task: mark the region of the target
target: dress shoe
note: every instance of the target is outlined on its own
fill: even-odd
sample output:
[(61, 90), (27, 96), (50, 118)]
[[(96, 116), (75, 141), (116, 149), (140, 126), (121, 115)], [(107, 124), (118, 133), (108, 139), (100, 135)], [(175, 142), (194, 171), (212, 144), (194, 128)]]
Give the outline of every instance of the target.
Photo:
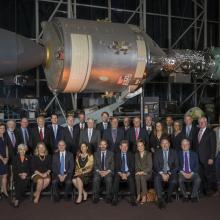
[(109, 204), (113, 201), (112, 200), (111, 198), (106, 198), (106, 200), (105, 200), (107, 204)]
[(118, 199), (113, 199), (112, 201), (112, 205), (115, 206), (117, 206), (118, 202)]
[(172, 203), (172, 197), (171, 196), (167, 196), (166, 201), (166, 203)]
[(192, 198), (191, 199), (192, 204), (193, 203), (197, 203), (198, 202), (198, 198), (194, 197)]
[(161, 209), (166, 208), (166, 204), (164, 200), (162, 199), (158, 199), (157, 204), (159, 209)]
[(135, 200), (131, 200), (130, 204), (132, 205), (130, 206), (137, 206), (137, 202), (136, 204)]
[(188, 202), (189, 200), (189, 198), (187, 197), (183, 197), (182, 200), (184, 202)]

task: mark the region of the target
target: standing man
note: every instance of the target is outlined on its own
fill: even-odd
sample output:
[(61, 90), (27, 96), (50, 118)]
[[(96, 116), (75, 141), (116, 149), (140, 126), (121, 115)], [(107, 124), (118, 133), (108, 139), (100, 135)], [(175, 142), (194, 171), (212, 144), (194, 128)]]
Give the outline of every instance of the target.
[(124, 117), (122, 129), (124, 130), (125, 137), (127, 137), (127, 133), (131, 126), (130, 123), (130, 119), (127, 115), (126, 117)]
[(51, 138), (49, 129), (45, 126), (45, 120), (44, 116), (41, 116), (41, 115), (37, 117), (37, 126), (33, 128), (31, 133), (32, 137), (32, 142), (33, 150), (34, 150), (39, 142), (44, 142), (44, 143), (46, 146), (49, 153), (52, 153), (51, 148)]
[(17, 144), (25, 144), (28, 148), (28, 152), (30, 152), (31, 154), (33, 146), (31, 142), (32, 141), (31, 138), (32, 134), (31, 136), (31, 131), (28, 126), (29, 126), (29, 122), (27, 118), (26, 117), (22, 117), (24, 118), (21, 118), (20, 124), (20, 128), (18, 130), (19, 143)]
[(174, 131), (173, 126), (173, 121), (174, 123), (172, 116), (167, 116), (166, 119), (165, 123), (166, 121), (166, 128), (165, 126), (166, 132), (168, 135), (172, 135), (173, 133), (173, 129)]
[(127, 139), (129, 143), (129, 150), (133, 152), (135, 152), (137, 151), (137, 147), (136, 145), (138, 140), (141, 139), (144, 141), (146, 150), (148, 150), (148, 139), (146, 130), (143, 128), (141, 128), (141, 121), (139, 117), (135, 117), (133, 120), (133, 123), (134, 127), (130, 128), (127, 134)]
[(79, 119), (79, 123), (77, 123), (74, 127), (74, 128), (79, 130), (80, 132), (86, 129), (87, 128), (87, 124), (85, 120), (85, 112), (84, 111), (80, 111), (78, 115)]
[(216, 167), (217, 185), (217, 195), (220, 195), (220, 114), (218, 117), (219, 122), (219, 126), (214, 129), (214, 130), (216, 137), (216, 165), (215, 163)]
[[(170, 141), (166, 137), (162, 138), (160, 143), (161, 147), (161, 148), (156, 151), (153, 158), (154, 175), (154, 184), (158, 199), (158, 206), (160, 209), (166, 207), (166, 203), (171, 202), (172, 202), (172, 198), (171, 198), (173, 191), (177, 184), (177, 174), (179, 166), (179, 162), (177, 152), (174, 150), (170, 148)], [(164, 198), (163, 193), (162, 195), (163, 189), (163, 182), (166, 182), (168, 185), (168, 192), (166, 197)]]
[(102, 181), (105, 183), (106, 191), (106, 203), (110, 203), (112, 199), (112, 184), (114, 172), (114, 156), (112, 152), (108, 150), (107, 149), (107, 143), (105, 140), (101, 140), (99, 144), (99, 149), (94, 155), (94, 168), (93, 187), (93, 202), (98, 204), (99, 200), (100, 185)]
[(67, 124), (67, 126), (63, 128), (63, 133), (62, 140), (64, 140), (66, 144), (66, 147), (67, 151), (71, 152), (75, 158), (75, 156), (79, 148), (79, 139), (80, 133), (78, 129), (74, 129), (74, 119), (73, 115), (68, 115), (66, 120)]
[(82, 143), (86, 143), (88, 146), (90, 151), (93, 153), (97, 150), (101, 137), (100, 136), (100, 131), (94, 128), (94, 120), (90, 118), (90, 119), (87, 120), (87, 128), (81, 132), (80, 137), (80, 144)]
[(202, 181), (201, 184), (202, 192), (206, 195), (210, 195), (211, 191), (212, 178), (214, 165), (214, 161), (216, 153), (216, 139), (214, 131), (207, 127), (207, 118), (205, 117), (201, 117), (198, 121), (199, 125), (199, 129), (195, 137), (194, 144), (195, 142), (195, 149), (198, 154), (199, 158), (200, 169), (199, 172)]
[(104, 131), (104, 130), (108, 129), (110, 127), (109, 118), (109, 113), (107, 112), (102, 112), (101, 116), (102, 120), (102, 122), (97, 124), (96, 128), (100, 131), (101, 137), (102, 139)]
[(107, 140), (108, 144), (108, 150), (113, 151), (111, 152), (115, 153), (119, 151), (119, 146), (121, 141), (124, 140), (124, 131), (120, 128), (118, 126), (118, 118), (114, 117), (111, 120), (111, 127), (105, 130), (103, 134), (103, 139)]
[(145, 128), (147, 133), (148, 141), (150, 139), (150, 135), (151, 135), (154, 129), (154, 124), (153, 126), (154, 123), (152, 117), (149, 115), (145, 117)]
[(186, 192), (185, 183), (188, 182), (192, 182), (192, 186), (191, 201), (194, 202), (198, 202), (198, 192), (201, 180), (198, 173), (199, 169), (199, 166), (198, 155), (194, 152), (190, 150), (190, 140), (186, 139), (181, 140), (181, 145), (182, 151), (179, 152), (179, 184), (181, 192), (183, 196), (183, 201), (185, 202), (189, 200), (188, 196)]
[(116, 206), (118, 204), (118, 200), (119, 186), (121, 181), (125, 182), (127, 183), (129, 187), (130, 197), (130, 202), (132, 206), (136, 206), (135, 197), (135, 168), (134, 155), (132, 152), (128, 152), (128, 141), (126, 140), (122, 140), (120, 146), (120, 152), (117, 153), (115, 157), (115, 175), (113, 187), (114, 194), (112, 202), (112, 205)]
[(51, 116), (51, 124), (48, 128), (50, 132), (51, 141), (52, 147), (51, 145), (52, 151), (53, 153), (57, 151), (58, 149), (58, 142), (62, 139), (63, 133), (62, 134), (63, 130), (63, 126), (62, 128), (58, 123), (58, 115), (55, 113), (54, 112)]
[(59, 201), (60, 199), (59, 186), (60, 188), (63, 184), (65, 187), (65, 194), (64, 196), (65, 200), (69, 200), (69, 197), (71, 193), (72, 185), (72, 180), (74, 165), (73, 155), (70, 152), (66, 151), (66, 146), (65, 142), (62, 140), (58, 142), (58, 150), (53, 156), (52, 165), (53, 177), (52, 184), (54, 193), (53, 198), (54, 196), (54, 201)]

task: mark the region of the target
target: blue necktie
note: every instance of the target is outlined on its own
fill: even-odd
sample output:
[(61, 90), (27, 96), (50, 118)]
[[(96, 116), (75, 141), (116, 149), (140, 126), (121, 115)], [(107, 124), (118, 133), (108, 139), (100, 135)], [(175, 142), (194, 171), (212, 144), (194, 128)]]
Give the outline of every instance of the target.
[(184, 152), (185, 168), (185, 172), (188, 173), (190, 173), (189, 166), (188, 156), (187, 152)]
[(126, 171), (125, 165), (126, 167), (125, 162), (126, 164), (125, 158), (125, 154), (123, 152), (122, 157), (122, 165), (121, 169), (124, 174)]
[(61, 163), (60, 169), (60, 173), (63, 177), (64, 173), (64, 168), (65, 164), (64, 153), (62, 153), (61, 157), (60, 161), (61, 159), (60, 163)]

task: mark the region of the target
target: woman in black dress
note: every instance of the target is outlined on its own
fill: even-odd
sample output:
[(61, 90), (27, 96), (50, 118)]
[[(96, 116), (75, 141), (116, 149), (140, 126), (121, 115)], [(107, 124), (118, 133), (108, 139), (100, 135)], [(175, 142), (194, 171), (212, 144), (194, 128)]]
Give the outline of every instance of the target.
[(78, 197), (76, 201), (77, 205), (78, 204), (82, 202), (82, 196), (83, 194), (83, 199), (84, 201), (87, 200), (87, 193), (84, 188), (85, 187), (83, 186), (88, 184), (91, 177), (92, 172), (93, 168), (93, 154), (92, 156), (89, 152), (88, 146), (86, 143), (82, 143), (80, 147), (80, 151), (78, 153), (76, 157), (75, 166), (75, 173), (73, 181), (74, 186), (77, 188), (78, 192)]
[(33, 182), (36, 183), (36, 190), (34, 194), (34, 202), (36, 205), (39, 201), (40, 195), (42, 191), (46, 188), (47, 188), (50, 183), (51, 179), (50, 175), (51, 171), (51, 162), (52, 164), (51, 158), (48, 154), (47, 148), (43, 142), (39, 142), (41, 143), (38, 143), (35, 151), (35, 155), (33, 157), (31, 161), (31, 170), (33, 174), (32, 177), (31, 176)]
[(180, 122), (179, 121), (175, 121), (174, 124), (174, 131), (172, 135), (171, 136), (171, 147), (176, 150), (179, 151), (181, 150), (181, 142), (184, 137), (183, 133), (182, 132), (182, 126)]
[(161, 123), (160, 121), (156, 123), (153, 132), (151, 132), (150, 138), (149, 142), (151, 151), (153, 153), (158, 149), (160, 148), (160, 141), (163, 137), (167, 137), (168, 136), (162, 123), (162, 121)]
[(28, 185), (30, 178), (30, 160), (28, 156), (26, 156), (27, 148), (28, 147), (24, 144), (19, 144), (17, 149), (18, 153), (13, 159), (12, 165), (13, 167), (14, 186), (15, 188), (15, 196), (12, 201), (14, 207), (18, 207), (20, 202), (24, 195)]
[(8, 149), (6, 144), (5, 131), (5, 126), (4, 124), (0, 124), (0, 178), (2, 179), (0, 189), (1, 187), (1, 196), (8, 197), (7, 188), (7, 184), (8, 166)]

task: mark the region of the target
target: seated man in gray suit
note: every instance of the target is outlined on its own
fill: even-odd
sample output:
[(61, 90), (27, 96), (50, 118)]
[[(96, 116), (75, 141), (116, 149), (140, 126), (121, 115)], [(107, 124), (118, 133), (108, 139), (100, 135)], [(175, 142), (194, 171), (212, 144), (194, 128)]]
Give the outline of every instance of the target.
[(106, 189), (106, 201), (107, 203), (111, 203), (112, 195), (112, 185), (114, 169), (114, 157), (112, 152), (108, 150), (107, 149), (107, 141), (103, 140), (101, 140), (99, 145), (99, 149), (94, 155), (94, 169), (93, 188), (93, 200), (94, 204), (99, 202), (99, 197), (100, 187), (101, 181), (104, 181)]
[(100, 141), (100, 131), (94, 128), (94, 120), (90, 118), (90, 119), (87, 120), (87, 125), (88, 127), (81, 132), (80, 135), (80, 145), (81, 143), (85, 143), (89, 146), (89, 150), (93, 153), (97, 150), (97, 147)]
[(66, 146), (65, 142), (62, 139), (58, 144), (58, 152), (56, 152), (53, 156), (52, 167), (53, 177), (52, 184), (54, 195), (53, 194), (54, 200), (56, 202), (60, 200), (59, 189), (60, 185), (65, 185), (65, 194), (64, 196), (65, 200), (69, 200), (69, 196), (71, 192), (72, 184), (72, 177), (73, 173), (74, 165), (73, 155), (70, 152), (66, 151)]
[[(160, 144), (161, 148), (156, 151), (154, 156), (153, 159), (154, 173), (155, 177), (154, 178), (154, 186), (157, 194), (158, 200), (158, 205), (159, 209), (167, 207), (166, 206), (165, 200), (167, 202), (172, 202), (172, 200), (171, 196), (174, 189), (177, 183), (177, 174), (179, 166), (179, 162), (177, 152), (174, 150), (170, 148), (170, 142), (168, 138), (165, 137), (161, 139)], [(166, 196), (164, 201), (163, 192), (163, 183), (167, 183), (168, 184), (168, 188), (167, 197)]]

